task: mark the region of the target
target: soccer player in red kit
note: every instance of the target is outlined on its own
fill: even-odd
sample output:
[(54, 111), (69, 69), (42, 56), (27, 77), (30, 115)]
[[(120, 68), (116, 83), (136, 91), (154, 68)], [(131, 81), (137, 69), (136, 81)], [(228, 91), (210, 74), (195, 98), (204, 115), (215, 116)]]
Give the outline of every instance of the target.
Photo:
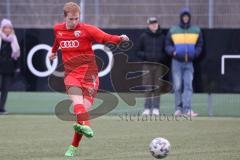
[(125, 35), (111, 35), (104, 32), (95, 26), (79, 22), (80, 12), (80, 8), (77, 4), (72, 2), (69, 2), (64, 5), (64, 16), (65, 22), (55, 25), (54, 28), (55, 40), (52, 49), (52, 53), (49, 58), (51, 60), (55, 59), (57, 55), (57, 50), (61, 48), (62, 54), (62, 59), (63, 61), (65, 74), (64, 75), (64, 82), (66, 89), (67, 94), (68, 94), (73, 102), (73, 111), (77, 118), (77, 123), (75, 123), (73, 127), (75, 131), (72, 142), (64, 156), (73, 157), (76, 151), (80, 141), (83, 135), (89, 138), (93, 137), (93, 131), (90, 126), (89, 117), (88, 111), (91, 107), (99, 85), (98, 70), (95, 59), (94, 53), (92, 49), (92, 42), (103, 43), (111, 43), (118, 44), (123, 41), (127, 41), (130, 39)]

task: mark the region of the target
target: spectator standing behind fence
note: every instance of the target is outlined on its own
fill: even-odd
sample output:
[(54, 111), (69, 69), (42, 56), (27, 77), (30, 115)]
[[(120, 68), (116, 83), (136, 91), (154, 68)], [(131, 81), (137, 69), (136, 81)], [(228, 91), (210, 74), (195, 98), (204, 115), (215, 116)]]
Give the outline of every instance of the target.
[[(142, 33), (139, 39), (139, 41), (137, 45), (137, 52), (143, 61), (148, 62), (152, 62), (163, 63), (166, 57), (165, 53), (164, 52), (164, 47), (165, 37), (161, 29), (156, 17), (148, 17), (147, 22), (148, 26), (146, 32)], [(157, 95), (152, 92), (147, 92), (146, 95), (144, 106), (144, 110), (142, 114), (145, 115), (153, 115), (157, 116), (161, 113), (159, 112), (160, 106), (160, 96), (155, 96), (153, 95)], [(151, 72), (148, 76), (144, 76), (143, 79), (143, 84), (156, 85), (158, 84), (154, 81), (158, 80), (156, 76), (160, 78), (162, 74), (162, 72), (161, 68), (160, 68), (155, 65), (154, 65), (152, 66), (151, 67)], [(144, 65), (143, 63), (143, 70), (149, 70), (149, 65)]]
[(180, 24), (175, 26), (171, 27), (167, 35), (166, 40), (166, 51), (172, 58), (172, 62), (171, 66), (173, 85), (175, 97), (175, 116), (180, 116), (183, 114), (194, 117), (199, 115), (192, 110), (192, 100), (193, 86), (192, 88), (193, 74), (194, 70), (192, 61), (197, 58), (200, 54), (202, 50), (203, 40), (201, 31), (199, 27), (191, 25), (191, 14), (188, 8), (183, 8), (180, 14)]
[(10, 20), (6, 19), (1, 20), (0, 39), (0, 70), (1, 82), (0, 86), (1, 90), (0, 105), (0, 115), (7, 114), (6, 110), (5, 109), (5, 105), (7, 98), (9, 88), (16, 68), (16, 60), (19, 58), (20, 54), (20, 49), (16, 36), (14, 32), (13, 26)]

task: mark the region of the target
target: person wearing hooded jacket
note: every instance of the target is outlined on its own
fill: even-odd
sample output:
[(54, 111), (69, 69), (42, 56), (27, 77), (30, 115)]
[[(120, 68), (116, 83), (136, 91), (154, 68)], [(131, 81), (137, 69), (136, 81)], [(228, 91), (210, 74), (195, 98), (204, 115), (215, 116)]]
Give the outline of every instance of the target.
[(0, 86), (1, 90), (0, 103), (0, 115), (8, 114), (7, 113), (5, 109), (5, 105), (7, 98), (8, 92), (14, 73), (16, 70), (16, 60), (19, 58), (20, 54), (20, 48), (18, 43), (17, 38), (14, 32), (13, 26), (10, 20), (8, 19), (4, 19), (1, 21), (0, 36), (0, 70), (1, 82)]
[(199, 115), (192, 110), (192, 99), (193, 89), (192, 85), (194, 68), (193, 67), (193, 60), (197, 58), (200, 54), (202, 50), (203, 42), (202, 34), (200, 28), (191, 24), (191, 14), (188, 8), (183, 8), (180, 14), (180, 21), (179, 25), (173, 26), (170, 29), (166, 37), (165, 47), (166, 53), (172, 57), (172, 62), (171, 66), (173, 85), (175, 100), (175, 116), (181, 116), (182, 114), (194, 117)]
[[(148, 17), (147, 22), (148, 26), (145, 32), (141, 34), (136, 48), (138, 56), (144, 61), (146, 62), (150, 62), (163, 63), (167, 57), (165, 53), (164, 54), (164, 49), (165, 37), (161, 29), (156, 17)], [(160, 104), (160, 96), (155, 96), (153, 95), (157, 95), (152, 92), (147, 92), (146, 95), (144, 106), (144, 110), (142, 114), (145, 115), (153, 115), (157, 116), (161, 113), (159, 112)], [(156, 76), (160, 78), (162, 73), (161, 68), (160, 68), (155, 65), (151, 66), (151, 73), (147, 76), (143, 76), (143, 84), (155, 85), (157, 84), (156, 80), (157, 80)], [(143, 63), (143, 70), (149, 70), (149, 65), (144, 65)]]

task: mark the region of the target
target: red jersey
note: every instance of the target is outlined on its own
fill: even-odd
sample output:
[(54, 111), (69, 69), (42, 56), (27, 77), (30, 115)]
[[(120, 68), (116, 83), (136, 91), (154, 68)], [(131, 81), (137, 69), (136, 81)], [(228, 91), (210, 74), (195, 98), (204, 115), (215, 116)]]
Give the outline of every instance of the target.
[[(95, 26), (83, 23), (78, 24), (75, 29), (66, 29), (66, 23), (61, 23), (54, 26), (55, 40), (52, 49), (52, 53), (56, 53), (59, 48), (61, 49), (62, 53), (62, 59), (64, 64), (65, 74), (65, 79), (69, 74), (73, 76), (78, 79), (86, 78), (86, 76), (96, 75), (97, 77), (98, 70), (95, 59), (94, 53), (92, 49), (92, 42), (103, 43), (112, 43), (117, 44), (121, 42), (120, 36), (107, 34)], [(89, 74), (85, 73), (88, 72)]]

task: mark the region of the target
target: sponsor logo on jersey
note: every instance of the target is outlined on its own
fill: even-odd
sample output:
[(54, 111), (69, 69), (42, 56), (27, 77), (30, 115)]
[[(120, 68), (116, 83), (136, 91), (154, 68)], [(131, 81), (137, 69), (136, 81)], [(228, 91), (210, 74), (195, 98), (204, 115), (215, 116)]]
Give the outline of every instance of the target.
[(58, 33), (61, 37), (63, 35), (62, 32), (58, 32)]
[(65, 40), (60, 42), (60, 47), (63, 48), (78, 48), (79, 46), (79, 42), (76, 40)]

